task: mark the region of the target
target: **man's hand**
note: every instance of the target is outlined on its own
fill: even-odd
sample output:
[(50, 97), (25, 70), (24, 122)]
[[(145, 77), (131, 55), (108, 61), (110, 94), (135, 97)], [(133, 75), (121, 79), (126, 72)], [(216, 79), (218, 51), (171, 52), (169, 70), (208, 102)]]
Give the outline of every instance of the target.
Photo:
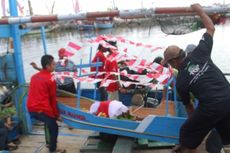
[(30, 65), (34, 68), (36, 69), (37, 68), (37, 64), (33, 62), (31, 62)]
[(62, 116), (58, 116), (57, 120), (61, 122), (63, 122), (62, 118), (60, 117)]
[(182, 148), (181, 145), (177, 145), (172, 149), (172, 153), (180, 153)]
[(38, 67), (36, 63), (32, 62), (29, 64), (35, 69), (39, 71), (42, 70), (42, 69)]
[(191, 117), (195, 109), (193, 103), (189, 102), (191, 103), (186, 104), (185, 106), (186, 112), (187, 110), (188, 117)]
[(192, 10), (198, 12), (203, 9), (201, 5), (197, 3), (196, 4), (192, 4), (191, 6)]

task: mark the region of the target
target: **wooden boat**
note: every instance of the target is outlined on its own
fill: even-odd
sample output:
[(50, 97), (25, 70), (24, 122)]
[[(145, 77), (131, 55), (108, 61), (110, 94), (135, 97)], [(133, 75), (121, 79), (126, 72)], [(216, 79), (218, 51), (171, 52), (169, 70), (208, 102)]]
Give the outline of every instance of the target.
[(94, 29), (94, 25), (92, 24), (81, 24), (83, 25), (78, 25), (77, 28), (79, 30), (90, 30)]
[[(186, 118), (176, 117), (175, 114), (176, 114), (174, 102), (170, 101), (168, 105), (169, 110), (169, 114), (166, 116), (166, 103), (162, 104), (157, 108), (141, 108), (136, 111), (132, 114), (144, 119), (141, 121), (124, 120), (107, 118), (96, 116), (88, 112), (89, 108), (93, 101), (85, 98), (81, 98), (80, 104), (80, 108), (76, 108), (76, 103), (77, 99), (74, 97), (56, 97), (59, 102), (59, 107), (62, 118), (65, 123), (72, 127), (76, 128), (85, 129), (114, 134), (138, 138), (143, 138), (157, 141), (173, 143), (178, 143), (179, 134), (179, 130)], [(131, 107), (130, 110), (131, 112), (137, 109), (136, 107)]]
[(103, 23), (97, 22), (96, 21), (94, 25), (96, 29), (108, 29), (113, 28), (113, 23), (111, 22)]
[(77, 29), (80, 30), (90, 30), (94, 29), (94, 22), (92, 21), (78, 21), (77, 24)]

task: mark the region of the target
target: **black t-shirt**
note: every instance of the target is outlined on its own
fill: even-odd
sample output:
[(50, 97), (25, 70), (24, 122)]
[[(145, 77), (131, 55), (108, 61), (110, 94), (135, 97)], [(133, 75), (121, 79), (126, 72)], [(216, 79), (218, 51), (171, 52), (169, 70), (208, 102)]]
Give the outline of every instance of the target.
[(211, 54), (213, 42), (213, 38), (208, 33), (204, 33), (204, 34), (198, 45), (192, 53), (185, 58), (181, 67), (179, 70), (177, 78), (177, 82), (176, 84), (178, 92), (181, 97), (184, 104), (188, 103), (190, 98), (189, 96), (189, 92), (192, 92), (194, 96), (198, 99), (201, 105), (212, 106), (216, 104), (220, 105), (228, 101), (230, 105), (230, 87), (229, 83), (219, 68), (215, 65), (211, 59)]

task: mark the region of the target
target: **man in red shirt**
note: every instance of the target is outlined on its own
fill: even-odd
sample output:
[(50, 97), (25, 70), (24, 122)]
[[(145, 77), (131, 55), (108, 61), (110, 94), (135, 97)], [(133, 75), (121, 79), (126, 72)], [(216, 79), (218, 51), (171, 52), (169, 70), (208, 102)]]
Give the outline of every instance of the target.
[(41, 59), (42, 70), (32, 76), (30, 84), (27, 102), (27, 106), (28, 110), (30, 113), (31, 117), (43, 122), (44, 122), (50, 134), (49, 151), (52, 153), (64, 153), (65, 151), (66, 150), (57, 149), (57, 143), (58, 129), (57, 120), (61, 120), (59, 114), (58, 107), (57, 109), (56, 92), (56, 82), (52, 73), (55, 69), (55, 63), (54, 58), (50, 55), (44, 55)]
[(113, 52), (114, 54), (117, 50), (117, 47), (116, 42), (117, 41), (107, 41), (109, 44), (115, 47), (116, 47), (116, 48), (108, 48), (109, 55), (108, 56), (105, 63), (105, 70), (106, 74), (111, 75), (106, 79), (112, 80), (116, 80), (115, 82), (108, 84), (110, 85), (106, 88), (107, 90), (108, 96), (108, 100), (119, 100), (119, 92), (118, 92), (120, 87), (120, 83), (118, 81), (118, 77), (116, 75), (112, 74), (109, 73), (118, 72), (118, 65), (116, 60), (110, 60), (109, 56), (113, 55)]
[[(108, 93), (108, 99), (111, 100), (119, 100), (119, 95), (118, 91), (120, 87), (120, 85), (117, 80), (118, 77), (116, 75), (112, 74), (110, 74), (110, 76), (106, 79), (112, 80), (116, 80), (116, 82), (110, 83), (108, 87), (106, 88)], [(108, 75), (109, 73), (113, 72), (118, 72), (118, 65), (116, 61), (115, 60), (111, 61), (110, 60), (106, 60), (105, 67), (105, 73), (106, 71)]]
[[(101, 73), (99, 72), (103, 72), (105, 71), (104, 67), (106, 59), (105, 55), (103, 54), (108, 51), (108, 49), (102, 46), (104, 45), (100, 44), (99, 44), (97, 53), (96, 54), (92, 61), (93, 62), (91, 63), (102, 62), (102, 66), (98, 67), (98, 72)], [(97, 85), (98, 90), (99, 88), (100, 98), (101, 96), (100, 101), (105, 101), (107, 98), (106, 99), (107, 95), (105, 87), (100, 87), (100, 81)], [(96, 71), (96, 67), (91, 67), (91, 72), (95, 72)], [(104, 75), (101, 75), (97, 76), (97, 78), (103, 79), (104, 77)]]

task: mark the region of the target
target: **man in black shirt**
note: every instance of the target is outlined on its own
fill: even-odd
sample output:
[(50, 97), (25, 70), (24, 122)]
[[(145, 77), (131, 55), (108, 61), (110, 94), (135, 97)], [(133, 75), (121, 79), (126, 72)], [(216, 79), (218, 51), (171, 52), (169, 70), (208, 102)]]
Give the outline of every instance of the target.
[[(223, 144), (230, 144), (230, 86), (223, 74), (211, 59), (211, 53), (213, 42), (213, 36), (215, 29), (213, 24), (211, 20), (203, 10), (199, 4), (195, 4), (190, 7), (200, 16), (200, 17), (207, 31), (204, 34), (198, 45), (193, 52), (186, 56), (185, 52), (177, 46), (170, 46), (165, 50), (164, 55), (164, 63), (169, 63), (173, 67), (179, 70), (177, 78), (177, 90), (182, 99), (188, 113), (189, 117), (183, 125), (180, 130), (180, 145), (175, 147), (173, 150), (174, 152), (189, 153), (195, 153), (197, 148), (208, 133), (211, 129), (216, 128), (221, 137)], [(192, 92), (195, 97), (199, 100), (199, 104), (195, 111), (193, 104), (190, 100), (189, 92)]]

